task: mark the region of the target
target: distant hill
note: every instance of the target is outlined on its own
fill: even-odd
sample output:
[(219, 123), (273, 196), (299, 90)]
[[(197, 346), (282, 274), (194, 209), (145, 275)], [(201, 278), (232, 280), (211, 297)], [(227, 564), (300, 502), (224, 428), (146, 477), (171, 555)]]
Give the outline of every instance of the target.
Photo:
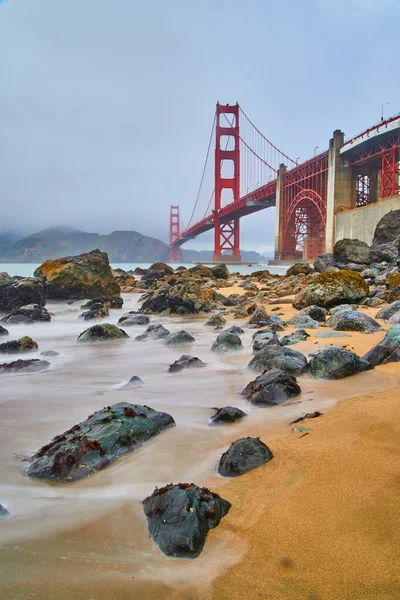
[[(168, 245), (157, 239), (143, 235), (135, 231), (115, 231), (107, 235), (102, 235), (80, 231), (69, 227), (53, 227), (17, 240), (11, 236), (0, 234), (0, 262), (17, 262), (35, 263), (64, 256), (78, 254), (98, 248), (108, 253), (110, 262), (117, 263), (150, 263), (160, 261), (167, 262), (169, 258), (169, 249)], [(212, 260), (212, 251), (182, 250), (182, 262), (202, 261), (206, 262)], [(250, 261), (265, 262), (264, 258), (259, 253), (242, 251), (243, 261)]]

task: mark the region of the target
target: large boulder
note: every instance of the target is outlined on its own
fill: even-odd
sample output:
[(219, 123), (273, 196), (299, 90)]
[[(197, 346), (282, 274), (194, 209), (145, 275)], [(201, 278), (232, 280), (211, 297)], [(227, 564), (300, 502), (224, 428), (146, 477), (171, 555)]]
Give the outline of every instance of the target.
[(192, 279), (188, 279), (179, 281), (172, 285), (167, 284), (154, 291), (150, 291), (141, 308), (141, 311), (147, 313), (160, 313), (167, 311), (178, 314), (195, 314), (201, 311), (209, 312), (216, 307), (215, 303), (218, 298), (218, 293), (213, 289), (198, 283)]
[(106, 253), (99, 250), (92, 251), (75, 256), (64, 257), (59, 259), (46, 261), (33, 274), (38, 277), (43, 277), (46, 282), (48, 298), (57, 299), (72, 299), (95, 298), (102, 296), (112, 296), (120, 294), (120, 288), (113, 276)]
[(63, 482), (71, 482), (85, 478), (104, 468), (122, 456), (137, 449), (146, 441), (175, 424), (174, 420), (170, 415), (142, 405), (120, 402), (96, 412), (85, 420), (62, 434), (55, 437), (52, 441), (41, 448), (29, 459), (28, 476), (41, 479)]
[(13, 310), (2, 319), (1, 318), (1, 322), (13, 324), (28, 324), (36, 322), (48, 322), (51, 320), (51, 316), (45, 307), (37, 304), (32, 304), (17, 308)]
[(299, 375), (303, 373), (307, 367), (307, 358), (301, 353), (285, 346), (270, 345), (265, 347), (255, 355), (248, 365), (248, 368), (256, 372), (262, 372), (266, 369), (280, 369), (291, 375)]
[(383, 244), (377, 245), (372, 245), (370, 253), (371, 262), (378, 263), (385, 261), (389, 263), (394, 261), (398, 258), (399, 254), (399, 242), (398, 240), (389, 242)]
[(377, 246), (387, 243), (393, 242), (398, 240), (400, 236), (400, 210), (394, 210), (396, 211), (391, 211), (382, 217), (382, 218), (378, 223), (375, 229), (372, 245)]
[(208, 422), (210, 426), (211, 425), (230, 424), (247, 416), (243, 411), (235, 407), (228, 406), (221, 408), (214, 408), (215, 412), (210, 418)]
[(240, 439), (232, 443), (229, 449), (222, 455), (218, 465), (218, 473), (223, 476), (228, 477), (236, 477), (255, 469), (272, 460), (273, 454), (266, 444), (265, 444), (258, 438), (251, 438), (250, 437)]
[(333, 255), (335, 263), (345, 265), (350, 263), (363, 264), (361, 265), (369, 264), (370, 258), (370, 247), (364, 242), (357, 239), (346, 239), (346, 238), (336, 242), (334, 248)]
[(350, 351), (338, 346), (331, 346), (321, 351), (312, 358), (309, 366), (310, 374), (317, 379), (339, 379), (359, 373), (363, 372), (372, 368), (371, 363)]
[(360, 274), (354, 271), (344, 270), (339, 271), (327, 271), (316, 276), (295, 298), (293, 302), (294, 307), (300, 309), (312, 305), (316, 305), (328, 308), (346, 302), (353, 303), (359, 301), (368, 295), (369, 287)]
[(23, 373), (32, 373), (40, 371), (47, 369), (50, 365), (48, 361), (37, 359), (30, 359), (26, 360), (21, 359), (8, 363), (4, 363), (0, 364), (0, 373), (8, 373), (12, 374)]
[(46, 286), (43, 280), (39, 278), (27, 278), (19, 279), (10, 277), (7, 273), (0, 273), (0, 311), (9, 311), (30, 304), (37, 304), (43, 307), (46, 303)]
[(231, 507), (230, 503), (208, 489), (199, 487), (192, 483), (180, 483), (176, 485), (172, 483), (162, 488), (156, 488), (151, 496), (143, 501), (144, 511), (147, 519), (150, 536), (165, 555), (173, 557), (188, 558), (196, 558), (202, 551), (209, 530), (217, 527), (221, 520), (228, 512)]
[(301, 394), (301, 389), (297, 382), (296, 378), (279, 369), (274, 368), (264, 372), (254, 380), (249, 383), (242, 392), (242, 395), (252, 404), (259, 406), (269, 406), (281, 404), (290, 398)]
[(24, 352), (37, 351), (38, 349), (38, 345), (31, 337), (25, 336), (17, 340), (13, 340), (0, 344), (0, 353), (5, 354), (26, 353)]
[(237, 334), (231, 333), (223, 332), (218, 335), (211, 348), (211, 351), (221, 355), (226, 355), (243, 350), (243, 345), (240, 338)]
[(116, 339), (120, 339), (129, 338), (128, 334), (123, 330), (112, 324), (105, 323), (103, 324), (95, 325), (87, 329), (79, 335), (78, 342), (88, 342), (107, 341)]
[(367, 315), (353, 310), (347, 310), (345, 311), (340, 311), (330, 317), (326, 324), (327, 326), (339, 331), (358, 331), (363, 333), (370, 334), (381, 330), (379, 323)]
[(159, 262), (153, 264), (149, 267), (149, 271), (153, 271), (165, 273), (163, 274), (167, 275), (173, 275), (174, 273), (174, 269), (165, 263)]

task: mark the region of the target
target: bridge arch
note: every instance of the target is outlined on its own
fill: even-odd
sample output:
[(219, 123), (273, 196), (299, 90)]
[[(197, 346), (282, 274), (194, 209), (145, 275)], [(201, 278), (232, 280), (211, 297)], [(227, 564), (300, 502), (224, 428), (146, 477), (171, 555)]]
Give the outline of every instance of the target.
[(295, 196), (287, 208), (284, 215), (283, 234), (283, 252), (286, 257), (295, 258), (301, 258), (312, 260), (319, 254), (323, 253), (325, 248), (326, 208), (326, 202), (320, 194), (312, 189), (302, 189)]

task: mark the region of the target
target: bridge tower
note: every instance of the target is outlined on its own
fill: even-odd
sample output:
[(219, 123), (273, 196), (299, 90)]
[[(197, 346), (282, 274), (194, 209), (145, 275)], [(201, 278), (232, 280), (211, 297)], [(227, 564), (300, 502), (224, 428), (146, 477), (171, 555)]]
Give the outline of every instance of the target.
[(174, 242), (180, 237), (180, 217), (179, 206), (175, 205), (170, 207), (170, 228), (169, 233), (170, 255), (170, 262), (181, 262), (181, 254), (179, 246), (173, 246)]
[[(213, 262), (241, 263), (240, 246), (240, 222), (238, 218), (233, 220), (221, 222), (220, 215), (222, 194), (224, 190), (231, 190), (233, 203), (240, 199), (240, 148), (239, 125), (239, 104), (231, 106), (217, 103), (216, 110), (216, 135), (215, 158), (215, 197), (213, 214), (214, 222), (214, 249)], [(230, 177), (224, 177), (221, 172), (225, 161), (231, 161)], [(227, 147), (233, 144), (233, 150)], [(222, 254), (226, 250), (231, 254)]]

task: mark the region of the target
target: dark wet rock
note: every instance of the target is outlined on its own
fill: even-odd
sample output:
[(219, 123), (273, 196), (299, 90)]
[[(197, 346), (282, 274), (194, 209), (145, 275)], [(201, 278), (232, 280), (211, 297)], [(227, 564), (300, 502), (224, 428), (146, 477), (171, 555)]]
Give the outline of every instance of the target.
[(378, 245), (372, 245), (370, 253), (371, 261), (375, 262), (379, 262), (383, 261), (392, 262), (398, 258), (399, 254), (399, 243), (400, 235), (398, 241), (389, 242)]
[(141, 276), (145, 275), (148, 271), (148, 269), (144, 269), (140, 267), (136, 267), (133, 271), (133, 275), (137, 275)]
[(143, 385), (143, 382), (140, 377), (136, 376), (132, 376), (130, 380), (119, 388), (120, 389), (131, 389)]
[(245, 333), (243, 329), (240, 327), (235, 325), (225, 329), (224, 333), (232, 333), (237, 335), (241, 335)]
[(193, 336), (184, 330), (182, 330), (174, 333), (170, 333), (164, 340), (164, 343), (168, 346), (174, 346), (187, 345), (191, 344), (196, 340)]
[(370, 247), (364, 242), (357, 239), (346, 239), (346, 238), (336, 242), (334, 248), (333, 255), (335, 263), (345, 265), (349, 263), (362, 264), (362, 265), (370, 263)]
[(253, 343), (252, 350), (254, 354), (260, 352), (264, 347), (274, 345), (280, 345), (279, 339), (277, 335), (274, 331), (270, 330), (263, 330), (253, 335)]
[(36, 359), (31, 359), (25, 360), (21, 359), (8, 363), (0, 364), (0, 373), (32, 373), (40, 371), (47, 369), (51, 365), (48, 361)]
[(367, 315), (366, 314), (351, 310), (341, 311), (330, 317), (326, 324), (327, 326), (339, 331), (358, 331), (363, 333), (370, 334), (381, 330), (379, 323)]
[(252, 404), (259, 406), (264, 406), (277, 405), (281, 404), (290, 398), (301, 394), (301, 389), (297, 382), (296, 378), (277, 368), (273, 368), (263, 373), (254, 380), (250, 382), (242, 392), (242, 395)]
[(267, 326), (275, 330), (284, 330), (284, 322), (280, 318), (275, 315), (268, 315), (266, 311), (262, 306), (258, 306), (252, 316), (248, 322), (248, 327), (262, 327)]
[(33, 274), (38, 277), (43, 277), (46, 282), (47, 296), (54, 299), (79, 299), (92, 298), (96, 299), (102, 296), (112, 296), (120, 294), (120, 288), (113, 276), (106, 253), (97, 249), (87, 253), (46, 261)]
[(396, 342), (399, 347), (400, 345), (400, 324), (395, 324), (397, 325), (394, 325), (386, 332), (385, 337)]
[(311, 359), (309, 369), (312, 376), (318, 379), (339, 379), (360, 373), (373, 368), (369, 362), (350, 351), (337, 346), (331, 346), (321, 351)]
[(219, 474), (226, 477), (236, 477), (255, 469), (270, 461), (273, 457), (271, 450), (258, 438), (251, 438), (249, 437), (240, 439), (232, 443), (230, 447), (222, 456), (219, 462), (218, 469)]
[(396, 362), (400, 361), (400, 351), (399, 347), (396, 342), (386, 337), (364, 355), (364, 360), (368, 361), (371, 365), (375, 367), (383, 363), (392, 362)]
[(320, 322), (325, 322), (327, 317), (328, 313), (327, 309), (314, 305), (310, 305), (300, 310), (297, 316), (309, 316), (314, 320)]
[(309, 336), (310, 337), (308, 333), (303, 329), (298, 329), (297, 331), (289, 335), (283, 336), (279, 341), (280, 345), (282, 346), (293, 345), (306, 340)]
[(248, 368), (256, 372), (261, 372), (267, 369), (271, 369), (273, 368), (280, 369), (291, 375), (299, 375), (303, 373), (307, 366), (307, 358), (301, 353), (285, 346), (270, 345), (265, 347), (253, 357), (248, 366)]
[(208, 326), (216, 327), (220, 327), (226, 324), (226, 320), (223, 316), (219, 314), (214, 314), (216, 315), (212, 315), (206, 322), (205, 325)]
[(314, 333), (315, 337), (320, 338), (334, 338), (349, 337), (348, 334), (336, 331), (328, 330), (329, 331), (325, 331)]
[(25, 336), (17, 340), (13, 340), (0, 344), (0, 353), (5, 354), (21, 353), (33, 351), (38, 351), (38, 345), (31, 337)]
[(122, 456), (133, 451), (138, 448), (146, 441), (175, 424), (174, 420), (169, 414), (160, 412), (145, 406), (121, 402), (96, 412), (85, 420), (52, 440), (31, 457), (27, 475), (31, 477), (62, 482), (70, 482), (85, 478), (102, 469)]
[(233, 333), (222, 332), (222, 333), (218, 335), (210, 350), (218, 354), (226, 355), (243, 350), (243, 345), (239, 336)]
[(209, 530), (217, 527), (221, 520), (228, 512), (231, 507), (230, 503), (206, 488), (201, 488), (194, 484), (182, 483), (175, 485), (171, 483), (163, 488), (156, 488), (152, 495), (143, 501), (145, 515), (147, 519), (150, 536), (164, 554), (168, 556), (184, 558), (196, 558), (202, 551)]
[[(148, 327), (145, 331), (143, 335), (147, 335), (145, 336), (157, 340), (164, 339), (170, 335), (170, 331), (167, 329), (161, 324), (153, 324)], [(139, 337), (141, 336), (136, 336)]]
[(235, 407), (229, 406), (221, 408), (217, 408), (213, 409), (216, 411), (210, 418), (208, 422), (211, 425), (230, 424), (247, 416), (243, 411)]
[(109, 316), (109, 312), (108, 308), (107, 308), (101, 304), (95, 304), (91, 309), (84, 312), (80, 315), (80, 318), (87, 321), (92, 320), (98, 320), (106, 317)]
[(335, 315), (339, 313), (340, 312), (345, 312), (349, 310), (351, 310), (355, 311), (358, 309), (358, 305), (350, 304), (342, 304), (331, 308), (329, 312), (330, 315)]
[(296, 328), (302, 328), (315, 329), (319, 328), (319, 322), (315, 320), (308, 315), (301, 314), (299, 313), (290, 319), (286, 324), (291, 325)]
[(148, 334), (144, 333), (138, 335), (133, 339), (136, 341), (144, 341), (148, 340), (150, 336)]
[(128, 334), (123, 330), (114, 325), (106, 323), (105, 324), (95, 325), (89, 328), (80, 334), (78, 338), (78, 342), (87, 342), (106, 341), (116, 339), (120, 339), (129, 338)]
[(0, 311), (10, 311), (23, 306), (31, 304), (37, 304), (43, 307), (46, 303), (46, 286), (42, 279), (38, 278), (15, 278), (11, 277), (6, 273), (0, 273)]
[(118, 321), (118, 325), (119, 324), (125, 327), (127, 326), (142, 325), (146, 325), (151, 321), (147, 315), (139, 314), (134, 311), (130, 311), (122, 316)]
[(358, 272), (346, 270), (342, 270), (337, 272), (331, 271), (327, 271), (316, 276), (295, 298), (293, 302), (293, 306), (300, 309), (306, 306), (313, 305), (321, 306), (325, 308), (329, 308), (344, 303), (354, 303), (362, 299), (368, 295), (369, 289), (368, 285)]
[(400, 300), (400, 285), (394, 288), (389, 291), (388, 300), (391, 304), (392, 302)]
[(0, 326), (0, 336), (5, 336), (9, 335), (9, 333), (7, 329), (2, 326)]
[(179, 372), (185, 369), (201, 368), (207, 365), (197, 357), (194, 357), (190, 355), (182, 355), (181, 357), (172, 364), (171, 364), (169, 368), (169, 372), (173, 373), (175, 372)]
[(400, 310), (399, 310), (387, 320), (387, 323), (391, 325), (398, 324), (400, 324)]
[(230, 275), (230, 273), (226, 265), (224, 264), (214, 266), (211, 270), (211, 271), (213, 275), (216, 279), (229, 279)]
[(0, 504), (0, 519), (6, 518), (11, 516), (9, 512), (5, 507)]
[(48, 350), (40, 353), (40, 356), (51, 357), (56, 357), (60, 355), (58, 352), (52, 350)]
[(394, 210), (396, 211), (391, 211), (382, 217), (382, 218), (378, 223), (375, 229), (373, 240), (373, 246), (381, 245), (386, 243), (395, 241), (399, 238), (400, 232), (400, 210)]
[(12, 324), (16, 324), (20, 323), (27, 324), (35, 322), (48, 322), (51, 320), (51, 316), (48, 312), (46, 308), (37, 304), (31, 304), (15, 309), (1, 319), (1, 322)]
[(112, 296), (108, 297), (102, 296), (101, 297), (95, 298), (90, 300), (80, 307), (83, 309), (92, 309), (94, 305), (100, 304), (108, 309), (113, 308), (117, 309), (122, 308), (124, 302), (122, 297), (116, 296)]
[(317, 257), (314, 261), (314, 268), (316, 271), (321, 273), (326, 271), (328, 268), (336, 266), (335, 265), (335, 263), (333, 255), (334, 254), (328, 253), (327, 254), (321, 255)]
[(296, 263), (289, 267), (286, 273), (287, 276), (295, 276), (301, 274), (305, 274), (307, 275), (313, 272), (313, 268), (307, 263)]

